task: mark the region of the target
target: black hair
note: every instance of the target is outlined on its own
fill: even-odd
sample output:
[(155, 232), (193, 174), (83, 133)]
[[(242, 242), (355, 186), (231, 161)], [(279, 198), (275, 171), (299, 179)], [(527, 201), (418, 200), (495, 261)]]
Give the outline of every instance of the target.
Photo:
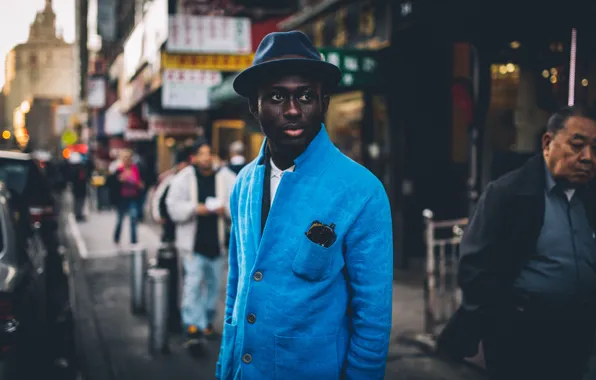
[(594, 109), (581, 106), (568, 106), (559, 110), (552, 115), (549, 119), (547, 123), (547, 131), (555, 134), (564, 128), (566, 123), (568, 119), (575, 116), (580, 117), (588, 118), (592, 120), (596, 120), (596, 114), (594, 111)]
[(190, 158), (193, 153), (192, 148), (191, 146), (185, 146), (177, 150), (175, 159), (176, 163), (189, 162)]
[(192, 147), (192, 155), (195, 155), (202, 146), (206, 145), (210, 146), (209, 142), (205, 139), (203, 138), (199, 138)]

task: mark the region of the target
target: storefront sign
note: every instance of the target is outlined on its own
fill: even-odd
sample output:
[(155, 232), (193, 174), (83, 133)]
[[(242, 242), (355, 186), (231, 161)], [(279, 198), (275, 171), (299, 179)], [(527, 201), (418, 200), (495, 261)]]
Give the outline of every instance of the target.
[(158, 73), (154, 73), (148, 65), (130, 82), (125, 84), (120, 97), (122, 110), (126, 112), (135, 106), (147, 96), (161, 87), (162, 83), (162, 76)]
[(222, 54), (214, 55), (192, 55), (174, 54), (162, 53), (162, 60), (161, 64), (164, 69), (178, 69), (201, 70), (210, 70), (226, 72), (237, 72), (251, 66), (254, 56), (253, 54), (241, 55)]
[(322, 15), (305, 25), (298, 28), (308, 35), (317, 47), (334, 47), (339, 48), (350, 47), (376, 50), (388, 46), (390, 42), (391, 24), (391, 8), (389, 2), (385, 0), (370, 0), (362, 2), (356, 2), (342, 7), (335, 12)]
[(108, 109), (105, 114), (105, 126), (104, 131), (106, 135), (110, 136), (123, 134), (127, 127), (128, 122), (128, 118), (125, 114), (121, 112), (120, 105), (121, 107), (120, 101), (115, 101)]
[(204, 110), (208, 109), (210, 105), (209, 98), (209, 89), (214, 86), (219, 85), (222, 81), (222, 76), (220, 72), (213, 71), (193, 70), (165, 70), (163, 74), (162, 101), (162, 107), (166, 108), (175, 109)]
[(69, 121), (73, 113), (73, 105), (61, 105), (56, 107), (55, 116), (54, 133), (57, 135), (61, 135), (67, 128), (69, 124)]
[(155, 136), (153, 132), (149, 130), (137, 129), (127, 129), (124, 135), (124, 139), (127, 141), (148, 141), (152, 140)]
[(87, 103), (89, 108), (98, 109), (104, 107), (106, 102), (106, 83), (105, 78), (101, 77), (88, 78), (88, 86)]
[(197, 16), (181, 14), (169, 16), (169, 35), (166, 47), (167, 52), (190, 53), (221, 53), (244, 54), (252, 52), (251, 35), (251, 24), (250, 19), (246, 18), (223, 17), (211, 16)]
[(378, 80), (377, 76), (378, 62), (373, 52), (362, 50), (325, 49), (324, 49), (319, 49), (324, 60), (337, 66), (342, 70), (343, 74), (342, 80), (339, 86), (348, 87), (354, 87), (370, 85), (374, 85)]
[(150, 117), (148, 122), (149, 124), (149, 129), (154, 134), (158, 134), (162, 133), (169, 136), (190, 135), (196, 135), (198, 126), (196, 118), (192, 116), (170, 116), (156, 115)]

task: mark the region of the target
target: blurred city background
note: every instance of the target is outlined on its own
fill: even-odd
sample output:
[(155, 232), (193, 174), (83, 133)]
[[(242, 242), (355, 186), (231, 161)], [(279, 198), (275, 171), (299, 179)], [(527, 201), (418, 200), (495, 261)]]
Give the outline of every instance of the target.
[[(149, 316), (130, 312), (133, 261), (111, 242), (116, 217), (109, 200), (107, 179), (123, 148), (132, 150), (147, 190), (140, 205), (139, 243), (147, 254), (148, 265), (158, 266), (161, 227), (151, 216), (151, 198), (161, 174), (174, 167), (176, 151), (202, 137), (211, 143), (217, 164), (231, 163), (230, 145), (241, 140), (245, 162), (256, 158), (264, 137), (248, 109), (246, 100), (235, 93), (231, 84), (238, 73), (251, 65), (254, 51), (266, 33), (299, 29), (308, 35), (326, 60), (341, 67), (345, 76), (333, 94), (325, 124), (331, 138), (340, 150), (369, 169), (383, 181), (392, 204), (395, 250), (394, 328), (387, 370), (387, 379), (483, 379), (482, 357), (457, 364), (434, 354), (435, 335), (460, 301), (454, 280), (457, 245), (467, 218), (487, 182), (523, 164), (527, 158), (540, 151), (540, 137), (551, 112), (570, 103), (596, 106), (596, 1), (362, 0), (0, 0), (0, 69), (0, 181), (21, 183), (22, 203), (43, 246), (45, 261), (37, 263), (47, 275), (51, 324), (50, 349), (39, 354), (63, 377), (91, 379), (213, 379), (219, 341), (212, 342), (210, 355), (194, 359), (181, 350), (179, 333), (171, 332), (169, 355), (149, 355)], [(0, 322), (13, 327), (13, 314), (3, 311), (4, 299), (0, 293)], [(81, 211), (74, 208), (82, 187), (84, 202)], [(18, 368), (37, 366), (22, 358)]]

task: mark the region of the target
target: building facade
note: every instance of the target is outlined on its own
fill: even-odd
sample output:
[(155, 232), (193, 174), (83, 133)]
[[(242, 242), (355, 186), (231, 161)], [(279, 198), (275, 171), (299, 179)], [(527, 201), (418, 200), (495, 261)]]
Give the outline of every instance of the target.
[(14, 47), (7, 55), (5, 73), (6, 83), (3, 90), (5, 97), (5, 111), (8, 124), (13, 125), (13, 112), (23, 101), (35, 98), (60, 99), (64, 102), (68, 103), (72, 101), (76, 78), (73, 45), (68, 43), (56, 31), (56, 16), (52, 8), (51, 0), (46, 0), (45, 8), (37, 14), (30, 27), (29, 37), (27, 41)]

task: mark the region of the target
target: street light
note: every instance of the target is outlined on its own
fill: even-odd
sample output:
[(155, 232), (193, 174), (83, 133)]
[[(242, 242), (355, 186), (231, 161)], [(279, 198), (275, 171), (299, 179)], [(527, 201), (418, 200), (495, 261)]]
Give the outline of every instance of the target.
[(28, 113), (30, 110), (31, 105), (29, 101), (26, 100), (21, 103), (20, 108), (21, 112), (24, 114)]

